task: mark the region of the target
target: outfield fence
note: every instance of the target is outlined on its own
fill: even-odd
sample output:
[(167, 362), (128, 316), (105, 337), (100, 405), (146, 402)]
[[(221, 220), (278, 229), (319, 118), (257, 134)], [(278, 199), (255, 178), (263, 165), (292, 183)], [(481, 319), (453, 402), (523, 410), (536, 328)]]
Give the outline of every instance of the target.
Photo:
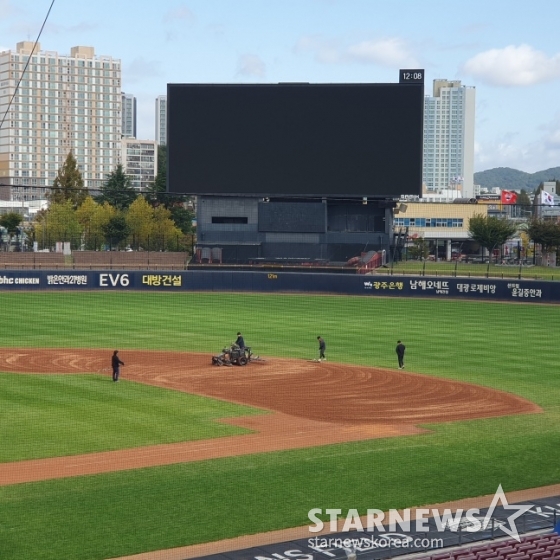
[(92, 290), (133, 290), (179, 292), (191, 291), (216, 292), (313, 293), (347, 295), (359, 295), (369, 297), (430, 297), (440, 299), (464, 299), (495, 300), (541, 303), (560, 303), (560, 282), (491, 279), (485, 278), (446, 278), (419, 276), (414, 277), (321, 273), (198, 270), (161, 271), (145, 270), (107, 270), (103, 271), (81, 270), (31, 270), (19, 271), (0, 271), (0, 290)]

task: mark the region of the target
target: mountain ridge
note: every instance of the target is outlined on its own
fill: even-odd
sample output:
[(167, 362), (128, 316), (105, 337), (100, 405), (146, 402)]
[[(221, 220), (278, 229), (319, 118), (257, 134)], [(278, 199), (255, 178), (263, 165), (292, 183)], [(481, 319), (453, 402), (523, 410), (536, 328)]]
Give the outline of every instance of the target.
[(560, 166), (540, 171), (533, 173), (529, 173), (507, 167), (500, 167), (474, 173), (474, 183), (488, 189), (497, 187), (502, 189), (511, 190), (519, 190), (523, 189), (528, 192), (533, 192), (543, 181), (549, 181), (560, 180)]

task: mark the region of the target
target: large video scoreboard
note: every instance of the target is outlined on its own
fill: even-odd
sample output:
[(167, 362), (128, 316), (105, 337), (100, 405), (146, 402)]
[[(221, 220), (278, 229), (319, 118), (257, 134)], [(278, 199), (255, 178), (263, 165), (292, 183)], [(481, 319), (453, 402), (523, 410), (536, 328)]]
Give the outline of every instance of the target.
[(260, 196), (368, 198), (421, 195), (424, 91), (422, 70), (401, 70), (399, 83), (369, 84), (319, 84), (297, 83), (259, 84), (168, 84), (168, 132), (167, 139), (168, 161), (168, 192), (198, 195), (235, 195)]

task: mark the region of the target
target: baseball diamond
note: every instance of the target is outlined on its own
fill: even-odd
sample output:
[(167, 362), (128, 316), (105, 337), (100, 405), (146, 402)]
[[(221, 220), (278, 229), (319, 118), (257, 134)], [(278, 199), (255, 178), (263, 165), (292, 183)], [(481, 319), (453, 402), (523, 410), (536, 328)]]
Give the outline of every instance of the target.
[[(127, 379), (143, 383), (250, 405), (273, 411), (274, 414), (235, 418), (228, 421), (253, 430), (251, 435), (231, 437), (226, 443), (218, 439), (74, 456), (0, 464), (0, 485), (209, 459), (233, 455), (242, 455), (385, 437), (391, 437), (423, 433), (419, 424), (542, 412), (540, 407), (516, 395), (476, 385), (386, 369), (330, 363), (314, 363), (301, 360), (280, 359), (243, 368), (231, 368), (226, 376), (217, 376), (206, 354), (136, 351), (127, 351)], [(1, 349), (0, 354), (0, 371), (23, 373), (68, 373), (98, 371), (101, 364), (100, 351), (69, 349)]]

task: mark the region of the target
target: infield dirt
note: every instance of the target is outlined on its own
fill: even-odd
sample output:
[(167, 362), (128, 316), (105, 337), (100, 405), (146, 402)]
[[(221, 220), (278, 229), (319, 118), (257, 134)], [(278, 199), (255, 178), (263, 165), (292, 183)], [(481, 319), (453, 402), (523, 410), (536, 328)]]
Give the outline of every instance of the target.
[[(136, 448), (66, 457), (59, 457), (0, 464), (0, 485), (92, 474), (224, 457), (422, 433), (418, 425), (517, 414), (541, 412), (538, 406), (515, 395), (479, 386), (396, 370), (334, 363), (275, 358), (241, 367), (219, 367), (211, 365), (211, 355), (203, 354), (129, 350), (120, 352), (127, 365), (123, 369), (122, 378), (147, 384), (258, 407), (272, 412), (268, 414), (226, 419), (222, 421), (252, 429), (252, 434), (207, 440)], [(48, 349), (11, 349), (0, 350), (0, 371), (30, 374), (79, 374), (103, 371), (110, 360), (112, 350)]]

